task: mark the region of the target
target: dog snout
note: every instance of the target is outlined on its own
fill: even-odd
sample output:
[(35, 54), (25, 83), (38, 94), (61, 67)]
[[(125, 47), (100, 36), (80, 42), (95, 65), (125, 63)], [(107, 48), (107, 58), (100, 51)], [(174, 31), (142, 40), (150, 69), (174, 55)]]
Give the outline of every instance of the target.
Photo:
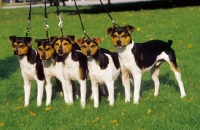
[(117, 46), (121, 46), (121, 40), (117, 40), (116, 42)]
[(14, 50), (14, 55), (18, 55), (18, 50), (16, 50), (18, 49)]
[(62, 54), (63, 52), (62, 48), (59, 48), (58, 50), (59, 54)]
[(91, 51), (89, 50), (87, 50), (87, 55), (90, 55), (91, 53)]
[(43, 59), (47, 58), (46, 57), (45, 54), (41, 55), (42, 60)]

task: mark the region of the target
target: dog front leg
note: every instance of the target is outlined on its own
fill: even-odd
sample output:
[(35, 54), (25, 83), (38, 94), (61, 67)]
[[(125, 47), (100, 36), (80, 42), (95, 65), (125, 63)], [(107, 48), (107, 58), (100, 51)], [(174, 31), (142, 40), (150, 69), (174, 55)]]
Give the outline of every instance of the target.
[(126, 70), (122, 68), (122, 83), (125, 89), (125, 102), (130, 102), (130, 96), (131, 98), (130, 90), (130, 86), (129, 75), (127, 71), (124, 71)]
[(46, 78), (46, 84), (45, 88), (46, 92), (46, 106), (50, 105), (51, 101), (52, 93), (52, 86), (51, 79), (50, 78)]
[(140, 94), (141, 80), (142, 74), (141, 73), (139, 74), (135, 74), (134, 77), (134, 103), (137, 104), (139, 103)]
[(81, 104), (82, 108), (85, 108), (86, 100), (86, 80), (82, 80), (78, 82), (80, 83), (81, 100)]
[(44, 88), (44, 80), (38, 80), (37, 83), (37, 92), (38, 90), (37, 95), (37, 106), (41, 106), (42, 104), (42, 99)]
[[(71, 81), (68, 79), (66, 80), (65, 80), (67, 91), (68, 98), (67, 96), (68, 100), (69, 101), (65, 103), (68, 103), (70, 106), (73, 102), (73, 93)], [(65, 100), (66, 100), (66, 99), (65, 98)]]
[(25, 102), (24, 106), (27, 107), (29, 104), (30, 97), (31, 85), (30, 81), (28, 79), (24, 79), (24, 86), (25, 100), (24, 98)]
[(94, 107), (97, 108), (98, 108), (99, 102), (99, 97), (98, 84), (97, 82), (93, 81), (92, 84), (92, 91), (94, 99)]

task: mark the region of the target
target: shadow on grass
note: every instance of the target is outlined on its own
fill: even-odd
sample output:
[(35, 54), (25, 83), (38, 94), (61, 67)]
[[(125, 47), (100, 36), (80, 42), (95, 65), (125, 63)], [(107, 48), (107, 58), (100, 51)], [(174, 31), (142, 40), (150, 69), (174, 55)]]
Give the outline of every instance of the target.
[[(160, 0), (156, 1), (152, 1), (134, 2), (127, 3), (113, 4), (106, 4), (105, 6), (109, 12), (130, 11), (136, 11), (147, 10), (164, 9), (172, 8), (177, 7), (197, 6), (200, 5), (200, 1), (198, 0)], [(79, 9), (80, 13), (90, 14), (107, 13), (102, 5), (93, 5), (91, 6), (86, 7), (80, 6)], [(60, 12), (71, 14), (72, 15), (77, 13), (76, 11), (72, 10), (70, 10), (66, 8)]]
[(18, 68), (19, 70), (19, 66), (18, 57), (14, 56), (10, 56), (12, 57), (7, 57), (6, 59), (2, 60), (0, 60), (0, 80), (9, 79), (10, 75), (16, 71)]

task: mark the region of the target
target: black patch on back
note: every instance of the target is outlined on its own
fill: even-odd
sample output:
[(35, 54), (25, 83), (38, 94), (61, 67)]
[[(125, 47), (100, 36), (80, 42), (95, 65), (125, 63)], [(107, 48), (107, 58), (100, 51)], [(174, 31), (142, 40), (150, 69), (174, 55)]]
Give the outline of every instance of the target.
[(105, 53), (111, 56), (113, 61), (116, 68), (117, 69), (121, 68), (120, 67), (120, 63), (118, 57), (118, 53), (116, 52), (112, 52), (106, 49), (102, 48), (99, 49), (101, 53)]
[(135, 43), (133, 49), (132, 47), (132, 52), (135, 58), (136, 63), (140, 69), (150, 67), (155, 61), (158, 55), (159, 55), (163, 52), (165, 52), (167, 54), (171, 53), (172, 48), (170, 47), (172, 43), (173, 42), (169, 40), (167, 43), (163, 41), (159, 40), (150, 40), (152, 41), (148, 41), (144, 43)]

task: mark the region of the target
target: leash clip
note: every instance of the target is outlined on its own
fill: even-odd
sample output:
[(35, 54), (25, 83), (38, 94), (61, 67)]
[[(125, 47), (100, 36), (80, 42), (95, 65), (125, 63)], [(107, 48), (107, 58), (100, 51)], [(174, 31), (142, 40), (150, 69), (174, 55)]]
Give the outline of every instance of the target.
[(62, 28), (62, 24), (61, 15), (58, 16), (59, 21), (58, 25), (61, 29)]
[(49, 29), (49, 25), (47, 23), (47, 18), (45, 18), (45, 30), (47, 31)]

